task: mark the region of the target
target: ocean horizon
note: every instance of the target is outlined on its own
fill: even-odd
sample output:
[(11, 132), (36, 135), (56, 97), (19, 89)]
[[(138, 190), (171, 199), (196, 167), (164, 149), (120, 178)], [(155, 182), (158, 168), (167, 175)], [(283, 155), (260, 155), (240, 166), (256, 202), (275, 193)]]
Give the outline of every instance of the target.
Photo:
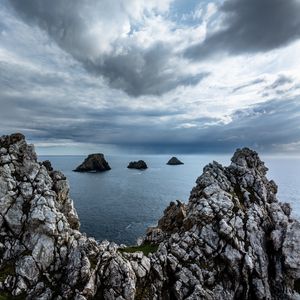
[[(174, 166), (165, 165), (171, 155), (147, 155), (143, 154), (139, 155), (129, 154), (125, 155), (106, 155), (105, 157), (112, 169), (106, 172), (94, 173), (78, 173), (72, 171), (87, 157), (83, 155), (39, 155), (39, 161), (50, 160), (54, 169), (62, 171), (66, 176), (70, 184), (70, 195), (74, 202), (81, 224), (81, 230), (89, 236), (94, 237), (98, 240), (107, 240), (130, 245), (135, 244), (138, 238), (144, 235), (148, 227), (156, 225), (164, 210), (170, 202), (178, 200), (187, 203), (191, 190), (195, 185), (195, 181), (202, 173), (204, 166), (213, 161), (217, 161), (224, 166), (228, 166), (232, 155), (226, 154), (222, 155), (218, 154), (178, 155), (177, 157), (184, 162), (184, 165)], [(300, 213), (300, 157), (287, 157), (264, 155), (259, 155), (269, 169), (267, 177), (274, 180), (278, 186), (277, 198), (282, 202), (289, 202), (292, 207), (294, 216), (299, 219)], [(144, 159), (148, 166), (147, 170), (126, 169), (130, 161)]]

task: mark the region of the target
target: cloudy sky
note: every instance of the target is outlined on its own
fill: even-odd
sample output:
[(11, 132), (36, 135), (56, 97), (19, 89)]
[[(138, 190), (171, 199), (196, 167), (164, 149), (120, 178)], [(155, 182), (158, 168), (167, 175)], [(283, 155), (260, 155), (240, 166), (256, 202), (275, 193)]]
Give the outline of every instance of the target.
[(0, 130), (2, 135), (18, 131), (23, 132), (31, 142), (35, 143), (40, 154), (83, 154), (93, 151), (111, 153), (129, 152), (172, 153), (231, 152), (236, 147), (249, 146), (263, 152), (298, 153), (300, 149), (300, 0), (60, 0), (45, 1), (35, 0), (0, 0)]

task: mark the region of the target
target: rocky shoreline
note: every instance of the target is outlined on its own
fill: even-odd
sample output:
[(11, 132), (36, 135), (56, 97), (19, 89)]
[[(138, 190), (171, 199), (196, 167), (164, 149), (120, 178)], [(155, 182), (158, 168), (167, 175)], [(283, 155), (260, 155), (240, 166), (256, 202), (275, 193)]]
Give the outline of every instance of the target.
[(53, 170), (50, 163), (38, 163), (33, 146), (27, 144), (22, 133), (0, 137), (0, 298), (7, 299), (73, 299), (77, 300), (96, 299), (239, 299), (300, 299), (300, 223), (292, 218), (290, 205), (279, 202), (276, 197), (277, 185), (266, 177), (267, 169), (255, 151), (245, 148), (236, 150), (229, 167), (224, 167), (216, 162), (207, 165), (192, 191), (188, 203), (171, 203), (156, 227), (149, 228), (141, 246), (127, 247), (106, 241), (98, 242), (79, 231), (80, 223), (72, 201), (69, 196), (69, 184), (61, 172)]

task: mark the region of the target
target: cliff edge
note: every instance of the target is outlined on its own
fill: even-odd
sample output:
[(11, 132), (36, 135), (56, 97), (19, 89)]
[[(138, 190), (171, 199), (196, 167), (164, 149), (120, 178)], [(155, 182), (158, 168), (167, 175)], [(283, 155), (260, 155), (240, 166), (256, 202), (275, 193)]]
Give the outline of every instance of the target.
[(216, 162), (207, 165), (198, 179), (187, 204), (179, 202), (170, 205), (156, 227), (149, 229), (140, 247), (123, 248), (107, 241), (99, 242), (80, 233), (78, 216), (69, 195), (69, 185), (64, 175), (58, 171), (54, 171), (49, 163), (39, 163), (32, 145), (27, 144), (22, 133), (0, 137), (0, 296), (6, 300), (13, 296), (17, 299), (74, 299), (78, 300), (93, 299), (261, 299), (300, 299), (300, 223), (290, 217), (291, 209), (289, 205), (278, 202), (276, 197), (277, 185), (266, 178), (267, 169), (256, 153), (246, 148), (237, 150), (229, 167), (224, 167)]

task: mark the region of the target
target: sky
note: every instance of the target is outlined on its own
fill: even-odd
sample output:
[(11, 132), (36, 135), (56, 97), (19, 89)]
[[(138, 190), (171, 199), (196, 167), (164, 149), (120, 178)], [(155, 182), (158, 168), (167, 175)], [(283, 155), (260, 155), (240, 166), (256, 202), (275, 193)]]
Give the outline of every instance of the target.
[(85, 154), (93, 152), (103, 152), (107, 154), (133, 153), (228, 153), (239, 147), (247, 146), (265, 153), (299, 154), (300, 147), (300, 0), (75, 0), (0, 0), (0, 135), (21, 132), (35, 145), (39, 154)]

